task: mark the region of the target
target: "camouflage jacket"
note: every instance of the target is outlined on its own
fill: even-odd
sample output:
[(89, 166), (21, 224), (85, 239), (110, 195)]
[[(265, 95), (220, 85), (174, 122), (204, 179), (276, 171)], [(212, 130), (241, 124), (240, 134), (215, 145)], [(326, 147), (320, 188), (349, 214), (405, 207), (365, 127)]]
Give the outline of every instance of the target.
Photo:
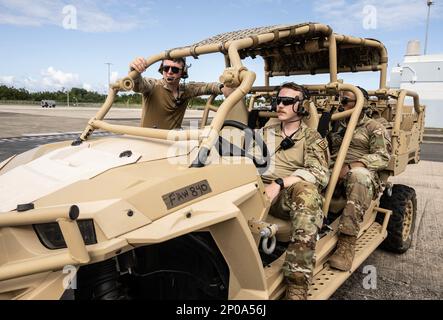
[[(381, 123), (370, 118), (366, 115), (363, 115), (357, 125), (345, 159), (345, 163), (362, 162), (370, 171), (375, 172), (385, 169), (388, 165), (390, 158), (391, 148), (391, 142), (385, 128)], [(347, 121), (341, 121), (336, 132), (331, 133), (329, 137), (330, 139), (332, 159), (334, 164), (347, 127)]]
[(262, 174), (262, 178), (265, 183), (269, 183), (278, 178), (283, 178), (291, 175), (300, 177), (306, 181), (310, 182), (317, 186), (320, 190), (326, 187), (329, 181), (329, 155), (327, 141), (321, 137), (317, 131), (311, 129), (302, 123), (300, 129), (292, 138), (295, 143), (293, 147), (283, 150), (280, 146), (281, 141), (285, 138), (281, 129), (281, 125), (280, 121), (275, 121), (274, 123), (267, 125), (259, 131), (268, 147), (271, 157), (271, 163), (267, 171)]

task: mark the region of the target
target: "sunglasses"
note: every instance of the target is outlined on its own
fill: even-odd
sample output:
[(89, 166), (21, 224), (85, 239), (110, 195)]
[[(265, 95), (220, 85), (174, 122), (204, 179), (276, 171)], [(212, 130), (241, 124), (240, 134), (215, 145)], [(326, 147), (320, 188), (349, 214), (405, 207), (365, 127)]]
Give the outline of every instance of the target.
[(341, 104), (344, 105), (345, 105), (351, 102), (355, 102), (356, 100), (351, 99), (347, 97), (343, 97), (341, 100)]
[(282, 97), (278, 96), (280, 97), (276, 97), (272, 100), (274, 100), (274, 105), (277, 106), (281, 104), (285, 105), (283, 106), (294, 105), (296, 102), (300, 101), (299, 97)]
[(168, 73), (171, 69), (172, 73), (176, 74), (180, 72), (182, 69), (178, 67), (172, 66), (163, 66), (162, 69), (162, 71)]

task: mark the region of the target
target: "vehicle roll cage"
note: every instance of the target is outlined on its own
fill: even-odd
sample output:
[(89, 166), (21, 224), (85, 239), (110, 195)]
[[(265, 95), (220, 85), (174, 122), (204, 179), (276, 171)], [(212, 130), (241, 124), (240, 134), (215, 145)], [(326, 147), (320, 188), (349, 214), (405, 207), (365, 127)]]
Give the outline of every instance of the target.
[[(79, 144), (86, 140), (94, 130), (101, 129), (115, 133), (175, 141), (182, 140), (201, 140), (198, 154), (191, 167), (204, 167), (211, 148), (218, 142), (219, 133), (228, 114), (237, 103), (251, 92), (257, 75), (243, 66), (242, 58), (262, 56), (265, 63), (265, 88), (270, 89), (269, 82), (270, 77), (305, 74), (330, 73), (330, 83), (323, 85), (306, 85), (307, 89), (328, 92), (332, 94), (348, 90), (356, 95), (356, 106), (351, 110), (333, 113), (332, 121), (350, 117), (347, 130), (326, 191), (326, 200), (322, 210), (327, 213), (334, 189), (338, 180), (339, 172), (344, 162), (345, 156), (364, 104), (364, 96), (358, 88), (350, 84), (340, 83), (337, 79), (338, 72), (380, 71), (379, 89), (369, 92), (383, 99), (398, 97), (397, 113), (392, 137), (398, 136), (404, 99), (407, 95), (413, 97), (415, 111), (423, 118), (423, 110), (420, 106), (417, 93), (403, 90), (390, 91), (386, 86), (387, 65), (388, 59), (387, 51), (383, 44), (377, 40), (353, 37), (335, 34), (329, 26), (317, 23), (306, 23), (296, 25), (283, 25), (243, 30), (221, 34), (190, 46), (172, 49), (146, 58), (146, 63), (148, 67), (164, 59), (192, 56), (196, 58), (200, 55), (220, 52), (224, 54), (226, 67), (219, 80), (226, 86), (236, 89), (217, 107), (211, 105), (216, 96), (211, 96), (205, 107), (202, 123), (206, 124), (210, 109), (216, 113), (210, 125), (199, 129), (179, 130), (167, 130), (108, 124), (103, 120), (110, 109), (118, 92), (134, 90), (134, 80), (141, 75), (133, 69), (126, 77), (110, 85), (107, 99), (94, 117), (90, 119), (87, 126), (80, 136), (73, 144)], [(284, 63), (301, 58), (302, 63), (288, 63), (289, 67)], [(316, 59), (304, 59), (313, 55)]]
[[(148, 66), (164, 59), (191, 56), (195, 58), (199, 55), (220, 52), (225, 56), (226, 67), (220, 79), (226, 86), (235, 88), (232, 94), (218, 107), (212, 105), (215, 95), (208, 99), (203, 116), (203, 125), (200, 129), (178, 130), (166, 130), (109, 124), (103, 120), (112, 106), (118, 92), (133, 90), (134, 80), (141, 75), (134, 71), (110, 86), (106, 100), (93, 118), (89, 120), (85, 129), (73, 145), (80, 144), (88, 138), (95, 129), (103, 129), (114, 133), (169, 140), (201, 140), (197, 157), (191, 166), (196, 167), (204, 166), (209, 152), (218, 140), (219, 133), (229, 112), (242, 99), (249, 93), (271, 92), (276, 88), (269, 86), (269, 77), (303, 74), (330, 73), (330, 83), (322, 85), (304, 85), (311, 92), (320, 92), (320, 95), (334, 95), (342, 91), (352, 91), (357, 99), (355, 107), (351, 110), (332, 114), (332, 121), (350, 117), (345, 135), (326, 191), (323, 212), (327, 214), (342, 165), (355, 128), (364, 105), (364, 97), (360, 90), (353, 85), (340, 83), (337, 79), (337, 72), (380, 71), (380, 81), (378, 90), (369, 91), (369, 95), (386, 101), (390, 98), (397, 100), (391, 134), (393, 145), (393, 161), (396, 162), (402, 132), (401, 127), (405, 97), (413, 97), (417, 122), (422, 126), (424, 121), (424, 107), (420, 105), (418, 95), (414, 92), (403, 90), (391, 90), (386, 87), (387, 53), (384, 45), (376, 40), (357, 38), (335, 34), (329, 26), (316, 23), (307, 23), (296, 25), (273, 26), (226, 33), (205, 40), (191, 46), (169, 50), (145, 59)], [(91, 257), (85, 245), (77, 224), (78, 210), (77, 206), (59, 206), (30, 210), (26, 212), (8, 212), (0, 213), (0, 227), (8, 227), (42, 223), (57, 222), (65, 239), (68, 250), (53, 260), (50, 256), (39, 259), (39, 264), (32, 260), (1, 266), (0, 271), (0, 280), (3, 280), (59, 268), (71, 264), (75, 265), (89, 263)], [(256, 75), (242, 66), (242, 58), (262, 56), (265, 63), (265, 87), (253, 87)], [(117, 243), (112, 239), (103, 244), (104, 248), (110, 252), (114, 250)], [(210, 111), (217, 111), (210, 125), (205, 126)], [(385, 216), (383, 229), (386, 229), (387, 220)], [(316, 58), (311, 60), (305, 58), (312, 55)], [(292, 61), (301, 61), (286, 64), (287, 60)], [(264, 111), (264, 116), (272, 115)], [(118, 243), (123, 246), (128, 243)]]

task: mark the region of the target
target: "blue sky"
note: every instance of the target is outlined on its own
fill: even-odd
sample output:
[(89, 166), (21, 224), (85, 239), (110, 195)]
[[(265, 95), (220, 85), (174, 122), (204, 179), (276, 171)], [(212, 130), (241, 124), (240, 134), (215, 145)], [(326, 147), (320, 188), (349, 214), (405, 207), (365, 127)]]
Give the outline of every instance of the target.
[[(380, 39), (387, 47), (390, 59), (389, 69), (402, 61), (408, 39), (420, 39), (423, 49), (427, 8), (425, 0), (275, 0), (173, 1), (129, 1), (119, 0), (103, 1), (69, 0), (0, 0), (0, 38), (2, 42), (0, 53), (0, 83), (33, 90), (54, 90), (76, 86), (105, 93), (108, 78), (106, 62), (111, 62), (112, 80), (125, 76), (129, 62), (136, 56), (147, 57), (167, 49), (194, 43), (219, 33), (254, 27), (312, 21), (328, 24), (338, 33)], [(188, 60), (193, 65), (190, 69), (190, 80), (201, 81), (216, 81), (223, 70), (224, 64), (223, 57), (219, 54)], [(443, 0), (435, 0), (431, 10), (428, 53), (443, 53)], [(377, 85), (378, 74), (373, 73), (340, 74), (339, 78), (371, 88)], [(376, 29), (363, 28), (368, 6), (376, 9)], [(263, 84), (262, 62), (257, 59), (252, 61), (246, 61), (246, 65), (257, 73), (257, 85)], [(301, 83), (326, 82), (328, 77), (319, 76), (314, 79), (302, 76), (293, 79)], [(143, 75), (156, 77), (160, 76), (153, 68)], [(74, 30), (72, 17), (74, 10), (77, 23)], [(278, 84), (283, 78), (275, 78), (272, 83)]]

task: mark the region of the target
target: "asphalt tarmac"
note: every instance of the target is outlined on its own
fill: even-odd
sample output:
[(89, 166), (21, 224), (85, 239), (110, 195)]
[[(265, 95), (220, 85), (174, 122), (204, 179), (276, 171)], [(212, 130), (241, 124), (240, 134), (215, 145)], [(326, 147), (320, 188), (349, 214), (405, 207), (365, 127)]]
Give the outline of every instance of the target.
[[(24, 106), (17, 110), (15, 106), (11, 107), (0, 105), (0, 161), (1, 161), (15, 154), (23, 152), (42, 144), (66, 140), (75, 139), (82, 130), (86, 127), (88, 119), (92, 117), (97, 109), (81, 108), (64, 108), (64, 110), (52, 109), (39, 109), (34, 106)], [(140, 121), (137, 115), (140, 114), (140, 109), (118, 109), (106, 119), (109, 123), (116, 124), (138, 126)], [(443, 143), (434, 143), (430, 144), (422, 143), (421, 160), (436, 161), (443, 162)], [(190, 127), (191, 121), (194, 126), (196, 122), (201, 115), (200, 111), (193, 110), (185, 116), (183, 127)]]

